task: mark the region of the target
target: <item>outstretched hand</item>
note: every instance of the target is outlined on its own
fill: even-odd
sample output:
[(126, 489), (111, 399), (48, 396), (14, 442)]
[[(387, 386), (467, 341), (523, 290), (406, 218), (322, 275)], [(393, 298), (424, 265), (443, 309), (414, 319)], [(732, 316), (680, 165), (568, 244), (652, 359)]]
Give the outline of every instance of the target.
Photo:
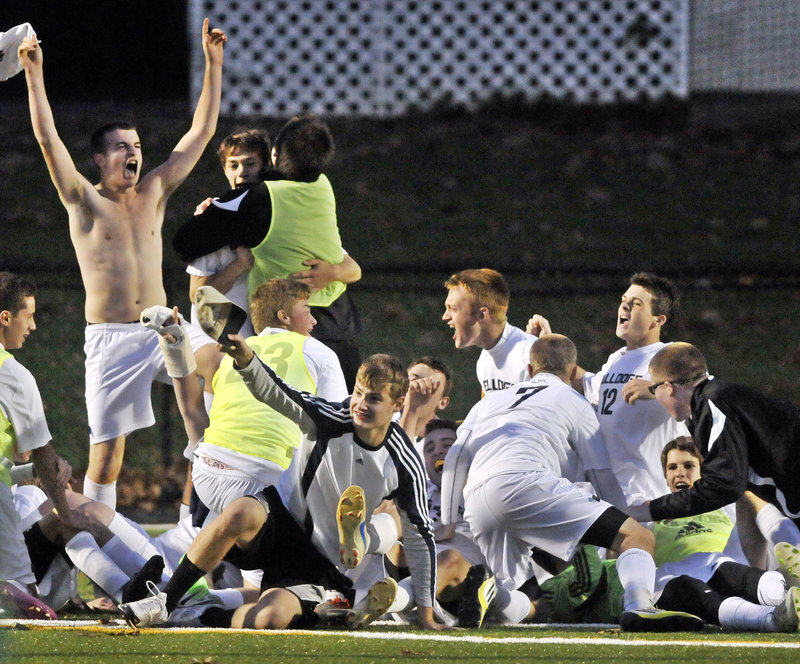
[(323, 289), (329, 284), (337, 280), (337, 266), (320, 259), (308, 259), (303, 261), (303, 265), (308, 266), (308, 270), (300, 271), (290, 274), (290, 278), (300, 281), (308, 286), (313, 293)]
[(18, 49), (18, 56), (20, 64), (26, 71), (32, 70), (33, 68), (42, 66), (43, 58), (43, 53), (38, 41), (35, 37), (24, 37)]
[(227, 38), (226, 34), (221, 30), (217, 28), (209, 30), (209, 19), (205, 18), (203, 23), (202, 34), (202, 39), (203, 49), (207, 60), (210, 64), (217, 65), (221, 65), (223, 60), (223, 48)]
[(253, 350), (249, 347), (242, 336), (238, 334), (228, 334), (228, 343), (218, 343), (217, 348), (219, 351), (225, 353), (233, 358), (235, 366), (240, 369), (245, 368), (252, 360), (255, 354)]

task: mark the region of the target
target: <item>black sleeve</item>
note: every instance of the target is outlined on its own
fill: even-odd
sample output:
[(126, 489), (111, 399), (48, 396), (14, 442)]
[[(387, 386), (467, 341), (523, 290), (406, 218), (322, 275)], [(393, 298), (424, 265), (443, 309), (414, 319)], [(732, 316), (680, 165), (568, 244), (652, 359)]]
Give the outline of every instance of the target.
[(202, 214), (193, 216), (181, 225), (172, 240), (173, 247), (183, 262), (190, 262), (224, 247), (232, 247), (243, 246), (253, 248), (262, 242), (269, 229), (271, 218), (271, 206), (269, 190), (263, 182), (246, 190), (231, 190), (216, 199)]
[(747, 489), (749, 477), (749, 460), (747, 440), (736, 410), (732, 408), (726, 408), (727, 414), (717, 407), (715, 411), (706, 405), (695, 427), (694, 436), (701, 449), (708, 451), (701, 465), (701, 476), (690, 489), (659, 497), (649, 503), (652, 519), (676, 518), (709, 512), (736, 501)]

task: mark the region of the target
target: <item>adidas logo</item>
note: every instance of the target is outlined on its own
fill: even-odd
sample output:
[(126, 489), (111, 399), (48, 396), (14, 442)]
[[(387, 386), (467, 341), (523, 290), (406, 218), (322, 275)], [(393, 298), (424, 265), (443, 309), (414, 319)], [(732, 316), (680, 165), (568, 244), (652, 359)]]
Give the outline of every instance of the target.
[(713, 532), (711, 528), (702, 525), (694, 521), (691, 521), (679, 530), (676, 536), (676, 540), (681, 538), (693, 536), (701, 534), (708, 534)]

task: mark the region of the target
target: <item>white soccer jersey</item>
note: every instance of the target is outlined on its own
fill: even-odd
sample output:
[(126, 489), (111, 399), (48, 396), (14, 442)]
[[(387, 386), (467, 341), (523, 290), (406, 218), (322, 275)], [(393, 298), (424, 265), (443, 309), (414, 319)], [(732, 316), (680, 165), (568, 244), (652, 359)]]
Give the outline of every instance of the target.
[(529, 363), (530, 350), (537, 337), (526, 333), (522, 330), (507, 323), (504, 328), (500, 340), (491, 348), (482, 350), (478, 359), (476, 367), (476, 372), (483, 394), (504, 389), (528, 379), (527, 367)]
[(442, 522), (453, 523), (457, 520), (459, 502), (466, 485), (475, 486), (494, 476), (502, 474), (549, 471), (574, 483), (586, 482), (585, 471), (610, 468), (596, 416), (587, 400), (553, 374), (539, 373), (530, 380), (508, 389), (489, 394), (472, 408), (458, 431), (458, 439), (447, 454), (442, 483)]
[(254, 396), (299, 424), (303, 438), (277, 488), (283, 504), (310, 537), (312, 543), (341, 571), (346, 571), (340, 561), (336, 510), (341, 495), (351, 484), (364, 488), (367, 514), (371, 515), (384, 499), (394, 499), (402, 522), (403, 544), (409, 564), (414, 592), (421, 606), (431, 606), (435, 591), (436, 554), (432, 528), (427, 507), (425, 470), (408, 437), (395, 422), (391, 422), (383, 443), (377, 448), (366, 446), (356, 438), (348, 400), (342, 403), (333, 403), (294, 389), (281, 380), (269, 367), (256, 358), (240, 373)]
[(7, 356), (0, 366), (0, 409), (13, 427), (17, 453), (24, 453), (45, 446), (52, 439), (47, 424), (43, 406), (37, 384), (32, 374), (12, 356)]
[[(201, 257), (188, 264), (186, 272), (192, 275), (203, 277), (209, 277), (221, 271), (237, 258), (237, 252), (229, 247), (224, 247), (214, 252)], [(237, 278), (233, 285), (224, 295), (247, 312), (248, 316), (239, 333), (245, 338), (254, 334), (249, 312), (249, 298), (247, 282), (247, 271)], [(199, 326), (199, 321), (194, 301), (191, 305), (191, 322)]]
[(658, 342), (642, 348), (632, 350), (620, 349), (611, 355), (597, 374), (587, 373), (583, 376), (584, 395), (595, 407), (613, 471), (629, 505), (638, 504), (670, 492), (660, 462), (660, 454), (665, 444), (678, 436), (689, 435), (685, 424), (676, 422), (656, 400), (639, 400), (633, 405), (626, 403), (621, 394), (625, 383), (632, 378), (650, 379), (649, 364), (653, 356), (667, 344)]

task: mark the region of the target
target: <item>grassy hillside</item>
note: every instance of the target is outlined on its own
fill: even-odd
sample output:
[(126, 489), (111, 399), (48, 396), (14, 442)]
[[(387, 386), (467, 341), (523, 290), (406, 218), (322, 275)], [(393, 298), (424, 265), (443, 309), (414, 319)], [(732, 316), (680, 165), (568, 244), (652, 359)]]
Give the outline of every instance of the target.
[[(613, 336), (616, 305), (630, 272), (646, 268), (674, 277), (685, 291), (685, 317), (673, 336), (697, 343), (706, 352), (715, 373), (799, 400), (800, 342), (793, 322), (798, 306), (800, 195), (800, 125), (723, 133), (692, 124), (684, 107), (621, 112), (582, 112), (550, 108), (516, 109), (500, 105), (474, 116), (444, 112), (389, 122), (338, 120), (331, 123), (339, 150), (328, 171), (337, 195), (344, 247), (364, 266), (364, 279), (352, 290), (369, 326), (362, 343), (365, 352), (390, 351), (407, 361), (420, 354), (437, 354), (454, 366), (458, 382), (449, 414), (460, 418), (479, 395), (474, 375), (475, 351), (454, 351), (449, 331), (440, 320), (445, 292), (441, 284), (452, 269), (487, 266), (507, 272), (512, 285), (511, 321), (522, 327), (531, 313), (541, 312), (578, 343), (582, 365), (596, 369), (619, 342)], [(4, 121), (0, 127), (0, 207), (3, 211), (3, 267), (27, 272), (41, 284), (39, 329), (19, 356), (39, 378), (56, 442), (80, 468), (85, 464), (86, 425), (83, 402), (82, 291), (64, 214), (32, 135), (25, 106), (0, 103)], [(56, 122), (82, 173), (93, 174), (87, 139), (94, 127), (110, 119), (133, 118), (139, 125), (147, 170), (164, 159), (190, 123), (184, 108), (170, 104), (133, 108), (56, 106)], [(164, 237), (169, 238), (198, 201), (226, 186), (212, 149), (169, 202)], [(130, 457), (144, 468), (157, 464), (162, 431), (155, 429), (133, 437)], [(187, 306), (188, 278), (170, 249), (165, 254), (165, 274), (171, 302)], [(173, 420), (173, 450), (179, 449), (185, 436)], [(212, 146), (238, 124), (222, 121)], [(267, 118), (257, 123), (275, 132), (281, 122)]]

